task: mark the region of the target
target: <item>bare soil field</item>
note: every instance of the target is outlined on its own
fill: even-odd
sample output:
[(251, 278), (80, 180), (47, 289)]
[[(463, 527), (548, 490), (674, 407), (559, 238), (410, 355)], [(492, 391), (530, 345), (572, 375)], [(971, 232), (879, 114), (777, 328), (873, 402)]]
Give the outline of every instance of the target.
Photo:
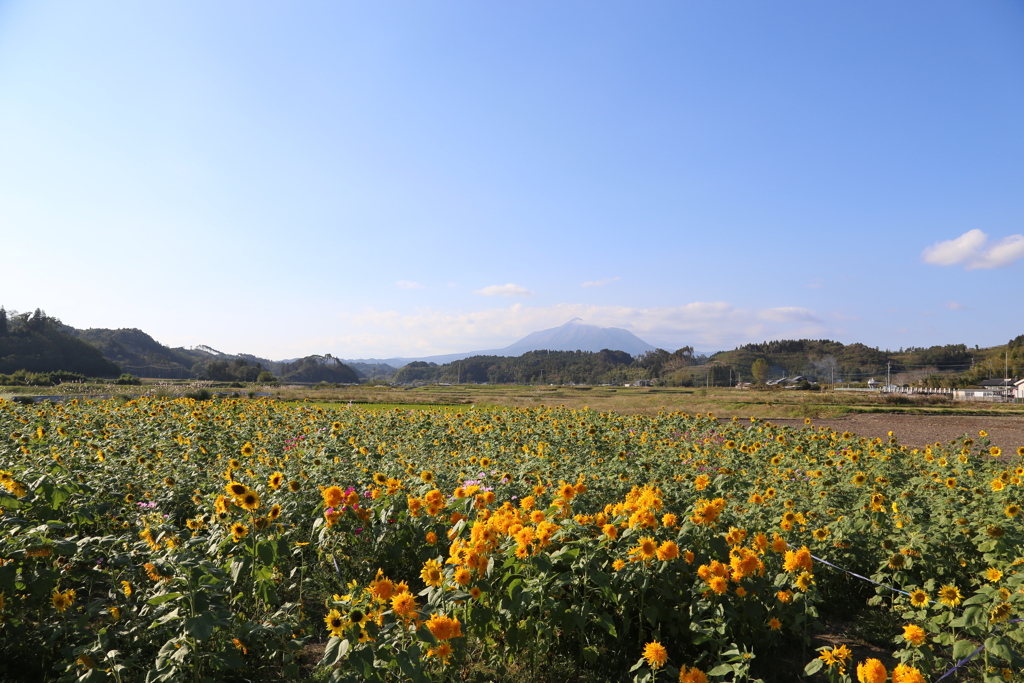
[[(812, 423), (816, 426), (825, 426), (841, 431), (849, 431), (868, 438), (880, 437), (885, 438), (891, 430), (901, 443), (910, 446), (921, 446), (938, 441), (948, 441), (968, 434), (977, 441), (980, 431), (986, 431), (992, 444), (1001, 448), (1005, 454), (1016, 453), (1017, 448), (1024, 445), (1024, 416), (977, 416), (931, 415), (869, 414), (853, 414), (842, 417), (814, 419)], [(802, 419), (786, 419), (768, 418), (773, 424), (800, 426), (804, 424)]]

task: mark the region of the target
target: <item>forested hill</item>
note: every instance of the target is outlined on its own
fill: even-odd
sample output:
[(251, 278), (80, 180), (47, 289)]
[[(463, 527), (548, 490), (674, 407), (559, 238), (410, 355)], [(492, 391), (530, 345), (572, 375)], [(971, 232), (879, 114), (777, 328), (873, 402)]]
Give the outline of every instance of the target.
[(66, 372), (93, 377), (116, 377), (122, 373), (119, 366), (105, 358), (99, 350), (80, 339), (63, 331), (61, 321), (47, 316), (38, 308), (33, 314), (25, 313), (9, 317), (5, 309), (0, 308), (0, 374), (12, 374), (20, 370), (36, 373)]
[(769, 364), (769, 377), (803, 375), (828, 382), (833, 377), (850, 381), (865, 380), (872, 375), (884, 374), (889, 368), (893, 373), (913, 371), (958, 372), (969, 370), (982, 355), (983, 350), (972, 350), (962, 344), (884, 351), (858, 343), (845, 345), (835, 340), (779, 340), (741, 346), (734, 350), (716, 353), (709, 359), (730, 366), (747, 379), (752, 378), (752, 364), (759, 359), (764, 359)]
[(645, 378), (656, 378), (699, 363), (703, 357), (694, 357), (692, 348), (686, 347), (673, 353), (658, 349), (633, 357), (625, 352), (605, 349), (597, 352), (581, 351), (532, 351), (517, 357), (493, 356), (475, 356), (451, 363), (440, 365), (420, 361), (407, 364), (396, 373), (393, 381), (401, 383), (418, 382), (455, 382), (532, 384), (539, 383), (570, 384), (613, 384)]
[(195, 378), (223, 381), (251, 382), (279, 380), (305, 383), (309, 382), (358, 383), (360, 378), (356, 372), (330, 355), (313, 355), (287, 363), (261, 358), (247, 354), (226, 354), (205, 346), (190, 349), (166, 347), (139, 329), (98, 329), (76, 330), (70, 328), (74, 333), (98, 347), (106, 357), (116, 360), (128, 372), (137, 376), (155, 378)]
[(169, 379), (185, 379), (203, 374), (206, 366), (213, 358), (210, 353), (179, 348), (172, 349), (161, 344), (141, 330), (133, 328), (125, 329), (113, 329), (93, 328), (82, 330), (68, 327), (67, 330), (100, 350), (104, 356), (120, 365), (125, 372), (136, 376)]
[(268, 381), (358, 383), (361, 377), (351, 368), (329, 354), (308, 356), (287, 363), (271, 361), (246, 354), (225, 354), (208, 347), (184, 348), (168, 348), (139, 329), (113, 329), (93, 328), (82, 330), (69, 326), (37, 309), (34, 314), (9, 314), (0, 307), (0, 374), (12, 374), (19, 371), (38, 373), (73, 373), (90, 377), (116, 377), (124, 372), (139, 377), (165, 379), (201, 379), (232, 382)]

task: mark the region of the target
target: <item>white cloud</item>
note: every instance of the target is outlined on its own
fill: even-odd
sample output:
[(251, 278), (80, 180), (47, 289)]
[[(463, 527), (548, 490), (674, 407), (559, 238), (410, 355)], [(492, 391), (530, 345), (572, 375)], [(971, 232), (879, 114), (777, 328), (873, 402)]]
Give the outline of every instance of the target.
[(725, 302), (694, 302), (676, 306), (641, 308), (576, 304), (560, 304), (544, 307), (528, 307), (518, 303), (505, 308), (490, 308), (469, 312), (422, 308), (409, 313), (371, 309), (342, 314), (345, 328), (361, 330), (358, 334), (333, 338), (332, 352), (344, 358), (405, 356), (412, 357), (466, 351), (503, 348), (532, 332), (561, 325), (576, 317), (596, 326), (625, 328), (650, 344), (671, 350), (688, 345), (702, 351), (725, 350), (747, 342), (781, 338), (823, 338), (837, 333), (812, 310), (794, 307), (744, 309)]
[(1006, 266), (1024, 257), (1024, 235), (1018, 234), (1009, 236), (995, 243), (981, 255), (978, 262), (972, 267), (990, 269)]
[(412, 281), (400, 280), (396, 282), (396, 286), (401, 289), (412, 290), (421, 289), (425, 288), (423, 284)]
[(522, 286), (511, 283), (503, 285), (491, 285), (475, 291), (474, 293), (486, 296), (521, 297), (527, 297), (531, 296), (535, 293)]
[(948, 300), (944, 305), (946, 309), (953, 310), (962, 310), (964, 307), (964, 305), (952, 300)]
[(811, 322), (816, 323), (821, 321), (816, 314), (808, 309), (796, 307), (780, 307), (776, 308), (764, 309), (758, 312), (758, 316), (763, 319), (778, 322)]
[(1007, 266), (1024, 257), (1024, 235), (1018, 234), (1009, 236), (995, 242), (986, 247), (989, 235), (978, 229), (972, 229), (957, 238), (937, 243), (925, 249), (922, 253), (922, 257), (925, 262), (935, 265), (946, 266), (961, 264), (968, 270), (981, 269), (992, 269)]
[(600, 287), (613, 282), (621, 280), (622, 277), (616, 276), (610, 278), (594, 281), (589, 281), (582, 283), (581, 287)]

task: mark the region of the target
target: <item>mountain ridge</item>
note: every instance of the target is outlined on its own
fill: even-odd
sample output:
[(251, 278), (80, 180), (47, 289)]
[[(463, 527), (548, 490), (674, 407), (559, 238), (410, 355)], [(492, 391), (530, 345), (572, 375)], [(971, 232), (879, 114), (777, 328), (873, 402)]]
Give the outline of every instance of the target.
[(385, 364), (398, 368), (413, 362), (435, 363), (441, 365), (476, 356), (492, 356), (515, 357), (531, 351), (583, 351), (598, 352), (602, 350), (624, 351), (633, 357), (656, 349), (652, 346), (624, 328), (601, 327), (584, 323), (581, 318), (574, 318), (561, 326), (533, 332), (503, 348), (462, 352), (421, 357), (396, 357), (381, 359), (343, 359), (345, 363)]

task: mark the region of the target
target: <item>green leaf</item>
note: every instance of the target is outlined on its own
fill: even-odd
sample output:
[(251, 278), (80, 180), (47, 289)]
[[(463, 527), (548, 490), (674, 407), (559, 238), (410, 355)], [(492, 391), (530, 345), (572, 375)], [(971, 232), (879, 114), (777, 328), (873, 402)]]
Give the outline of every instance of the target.
[(409, 651), (399, 651), (394, 655), (400, 669), (405, 675), (407, 679), (417, 683), (427, 681), (423, 674), (418, 658), (414, 662)]
[(962, 605), (965, 607), (972, 605), (988, 603), (991, 599), (990, 596), (983, 593), (979, 593), (963, 601)]
[(271, 565), (277, 558), (277, 544), (273, 541), (260, 541), (256, 547), (256, 552), (257, 556), (262, 563), (266, 565)]
[(1003, 636), (995, 635), (988, 638), (985, 642), (985, 646), (987, 651), (1006, 662), (1016, 666), (1018, 662), (1022, 659), (1008, 639)]
[(50, 495), (50, 504), (52, 509), (56, 510), (60, 507), (62, 503), (70, 497), (70, 495), (66, 488), (58, 486), (59, 487), (54, 487)]
[(168, 593), (156, 596), (148, 600), (147, 604), (154, 606), (159, 605), (171, 600), (181, 597), (182, 593), (174, 592), (176, 593)]
[(184, 625), (185, 631), (191, 636), (199, 640), (207, 640), (212, 634), (216, 624), (212, 615), (206, 614), (191, 617), (185, 620)]
[(251, 560), (247, 557), (236, 557), (232, 562), (230, 568), (229, 573), (234, 583), (238, 584), (241, 578), (247, 571), (251, 564)]
[(613, 638), (618, 638), (615, 625), (609, 614), (603, 612), (597, 615), (596, 619), (599, 625), (605, 629)]
[(818, 658), (815, 658), (808, 663), (805, 668), (803, 673), (807, 676), (815, 675), (824, 665), (824, 661)]
[(722, 663), (707, 673), (711, 676), (723, 676), (733, 672), (734, 670), (734, 666), (727, 663)]
[(0, 507), (7, 509), (19, 509), (24, 505), (16, 498), (6, 494), (0, 494)]
[(958, 660), (963, 658), (975, 650), (977, 646), (975, 643), (967, 640), (957, 640), (954, 645), (952, 655), (954, 658)]

